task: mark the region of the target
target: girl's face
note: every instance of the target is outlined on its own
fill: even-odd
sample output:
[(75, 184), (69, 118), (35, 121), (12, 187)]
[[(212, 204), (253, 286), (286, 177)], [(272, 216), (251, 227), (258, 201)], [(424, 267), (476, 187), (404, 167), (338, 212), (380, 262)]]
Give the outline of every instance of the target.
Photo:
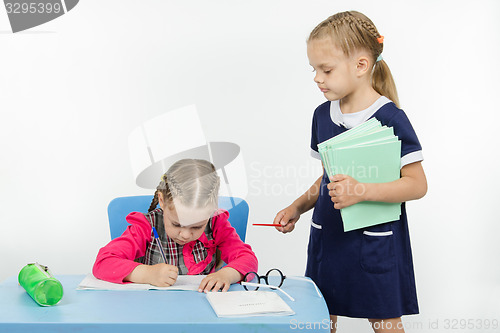
[(314, 80), (325, 97), (330, 101), (342, 99), (349, 95), (355, 90), (357, 81), (356, 70), (356, 62), (352, 58), (348, 58), (329, 38), (315, 39), (308, 42), (307, 49), (307, 53), (309, 61), (315, 72)]
[(161, 196), (159, 198), (160, 207), (163, 209), (163, 220), (166, 234), (178, 244), (182, 245), (198, 239), (202, 235), (209, 220), (215, 210), (210, 207), (199, 209), (195, 209), (187, 207), (182, 204), (175, 199), (174, 200), (174, 208), (170, 209)]

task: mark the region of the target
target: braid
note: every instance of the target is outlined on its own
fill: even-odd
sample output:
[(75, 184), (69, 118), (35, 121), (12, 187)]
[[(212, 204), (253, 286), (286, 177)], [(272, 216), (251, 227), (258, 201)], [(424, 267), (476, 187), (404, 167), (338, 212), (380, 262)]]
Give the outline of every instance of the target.
[(383, 49), (383, 43), (379, 43), (378, 40), (381, 36), (378, 31), (374, 25), (370, 20), (366, 20), (359, 17), (353, 16), (354, 18), (361, 27), (371, 35), (374, 45), (373, 50), (375, 54), (374, 55), (375, 58), (379, 56), (382, 53)]
[(174, 197), (178, 197), (182, 196), (182, 192), (181, 187), (174, 177), (168, 177), (168, 179), (166, 173), (164, 176), (165, 182), (172, 198)]
[(158, 204), (159, 201), (158, 196), (158, 190), (156, 190), (154, 196), (154, 197), (148, 210), (148, 213), (154, 210)]
[[(166, 173), (162, 175), (161, 180), (159, 184), (155, 193), (156, 205), (159, 201), (158, 197), (158, 193), (162, 192), (161, 193), (166, 203), (171, 203), (172, 199), (172, 191), (171, 193), (172, 183), (171, 178), (167, 176), (167, 173)], [(154, 209), (156, 206), (155, 207), (151, 206), (150, 209)]]
[(349, 12), (342, 12), (329, 17), (327, 20), (333, 27), (337, 27), (343, 25), (347, 25), (352, 28), (361, 26), (364, 29), (376, 40), (380, 36), (373, 22), (366, 17), (360, 13), (355, 11)]
[(380, 37), (380, 35), (375, 27), (372, 22), (369, 22), (365, 20), (358, 17), (353, 16), (354, 20), (368, 32), (369, 32), (374, 39), (376, 39)]
[(207, 196), (208, 202), (213, 203), (216, 207), (218, 204), (218, 193), (220, 185), (220, 180), (217, 176), (214, 182), (213, 180), (212, 186)]
[(364, 48), (372, 52), (374, 62), (382, 52), (383, 48), (383, 44), (378, 42), (378, 40), (381, 36), (371, 20), (359, 12), (353, 11), (349, 12), (342, 12), (331, 16), (323, 22), (311, 33), (311, 37), (319, 37), (320, 31), (329, 26), (330, 33), (337, 37), (338, 40), (341, 47), (346, 54), (350, 54), (351, 49)]

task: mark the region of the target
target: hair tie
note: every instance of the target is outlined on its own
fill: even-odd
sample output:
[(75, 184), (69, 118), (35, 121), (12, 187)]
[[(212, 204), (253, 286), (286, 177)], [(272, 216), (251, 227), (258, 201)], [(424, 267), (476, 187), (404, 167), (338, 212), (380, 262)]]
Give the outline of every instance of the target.
[(381, 44), (384, 42), (384, 36), (380, 35), (381, 36), (377, 38), (378, 43)]
[(377, 58), (376, 61), (377, 62), (381, 61), (382, 59), (383, 61), (383, 57), (381, 53)]

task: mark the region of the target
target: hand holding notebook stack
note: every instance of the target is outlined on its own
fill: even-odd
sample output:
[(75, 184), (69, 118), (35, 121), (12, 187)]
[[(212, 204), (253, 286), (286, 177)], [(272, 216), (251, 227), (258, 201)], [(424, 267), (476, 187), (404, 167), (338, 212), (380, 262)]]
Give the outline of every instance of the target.
[[(390, 127), (384, 126), (375, 118), (371, 119), (318, 145), (318, 150), (328, 176), (331, 177), (337, 174), (349, 175), (361, 183), (382, 183), (394, 181), (400, 178), (400, 168), (401, 142)], [(369, 226), (392, 221), (399, 219), (401, 212), (401, 203), (391, 203), (364, 201), (348, 207), (341, 209), (345, 232)]]

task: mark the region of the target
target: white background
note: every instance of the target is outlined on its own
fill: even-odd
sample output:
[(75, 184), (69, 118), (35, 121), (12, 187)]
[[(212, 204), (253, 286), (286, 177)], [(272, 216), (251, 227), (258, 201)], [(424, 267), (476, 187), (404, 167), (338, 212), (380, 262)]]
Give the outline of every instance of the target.
[[(309, 156), (310, 129), (313, 109), (325, 100), (315, 85), (307, 58), (305, 38), (318, 22), (337, 12), (354, 8), (370, 17), (385, 37), (384, 56), (395, 77), (403, 108), (409, 117), (423, 145), (429, 192), (423, 199), (407, 204), (421, 314), (405, 318), (409, 332), (446, 331), (447, 319), (474, 319), (475, 323), (483, 319), (500, 319), (500, 284), (498, 194), (498, 115), (500, 32), (500, 2), (496, 1), (222, 1), (84, 0), (63, 17), (23, 33), (12, 34), (5, 10), (0, 10), (0, 248), (1, 259), (0, 280), (16, 275), (26, 263), (36, 261), (50, 266), (55, 274), (84, 274), (90, 271), (98, 249), (109, 241), (106, 206), (113, 197), (151, 193), (136, 186), (130, 166), (127, 139), (132, 130), (145, 120), (186, 105), (196, 104), (206, 138), (210, 141), (229, 141), (240, 145), (247, 173), (251, 223), (270, 223), (277, 212), (306, 190), (321, 173), (319, 162)], [(248, 227), (247, 238), (259, 258), (261, 273), (274, 266), (293, 276), (304, 274), (310, 214), (304, 214), (293, 234), (283, 235), (269, 228)], [(342, 319), (339, 324), (347, 331), (369, 327), (365, 320)], [(463, 330), (477, 332), (493, 330)]]

